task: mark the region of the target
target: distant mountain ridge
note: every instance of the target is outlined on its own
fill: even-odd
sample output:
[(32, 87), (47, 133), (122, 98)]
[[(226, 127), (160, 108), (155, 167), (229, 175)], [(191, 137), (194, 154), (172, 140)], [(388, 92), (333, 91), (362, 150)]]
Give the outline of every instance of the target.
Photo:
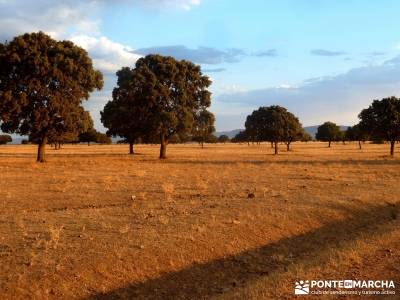
[(236, 136), (239, 132), (243, 131), (245, 129), (233, 129), (235, 130), (227, 131), (223, 131), (217, 132), (214, 134), (218, 137), (223, 136), (221, 135), (226, 135), (231, 139)]
[[(233, 129), (235, 130), (227, 131), (220, 131), (215, 133), (217, 137), (221, 136), (222, 135), (226, 135), (231, 139), (236, 136), (239, 132), (243, 131), (245, 129)], [(308, 126), (304, 127), (304, 130), (308, 133), (309, 133), (314, 139), (317, 132), (317, 130), (320, 125), (316, 125), (312, 126)], [(339, 125), (340, 129), (340, 130), (345, 131), (350, 126), (343, 125)]]

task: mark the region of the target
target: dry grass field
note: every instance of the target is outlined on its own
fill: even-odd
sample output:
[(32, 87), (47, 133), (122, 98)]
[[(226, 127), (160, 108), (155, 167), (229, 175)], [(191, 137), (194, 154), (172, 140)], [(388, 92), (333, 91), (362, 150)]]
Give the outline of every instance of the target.
[[(330, 150), (322, 143), (295, 143), (291, 152), (282, 151), (279, 156), (273, 156), (269, 145), (208, 145), (203, 149), (195, 145), (169, 145), (167, 161), (158, 161), (158, 146), (136, 146), (137, 156), (127, 156), (127, 145), (97, 146), (66, 146), (61, 150), (47, 149), (47, 164), (35, 164), (35, 147), (30, 145), (0, 146), (0, 299), (294, 299), (294, 281), (301, 279), (391, 279), (400, 287), (400, 153), (393, 159), (388, 157), (389, 146), (367, 144), (359, 151), (356, 144), (334, 144)], [(398, 288), (397, 295), (378, 299), (400, 299)], [(320, 299), (316, 295), (303, 298)], [(359, 299), (377, 299), (364, 296)]]

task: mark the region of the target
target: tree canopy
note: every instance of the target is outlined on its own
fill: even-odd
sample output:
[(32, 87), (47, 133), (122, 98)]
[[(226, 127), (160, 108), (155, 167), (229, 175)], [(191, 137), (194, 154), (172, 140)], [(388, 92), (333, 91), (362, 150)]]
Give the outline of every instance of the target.
[(87, 143), (89, 147), (91, 142), (92, 143), (105, 144), (111, 144), (112, 142), (111, 138), (106, 134), (102, 133), (91, 127), (86, 131), (80, 134), (78, 138), (79, 143), (80, 142)]
[(108, 129), (107, 134), (115, 137), (120, 136), (129, 144), (129, 153), (134, 154), (133, 144), (140, 138), (154, 134), (154, 130), (151, 129), (150, 118), (151, 111), (147, 104), (147, 99), (137, 94), (137, 85), (140, 85), (140, 80), (144, 80), (137, 73), (136, 69), (131, 69), (127, 67), (124, 67), (116, 73), (117, 77), (117, 87), (114, 88), (112, 95), (113, 99), (106, 104), (101, 114), (101, 120), (104, 126)]
[(385, 140), (390, 142), (390, 155), (393, 156), (396, 141), (400, 140), (400, 99), (395, 97), (391, 97), (380, 100), (374, 100), (368, 108), (361, 111), (359, 115), (360, 121), (360, 129), (370, 134), (372, 138)]
[(248, 135), (246, 130), (243, 130), (241, 131), (234, 136), (231, 140), (232, 142), (237, 143), (245, 142), (249, 142)]
[(328, 147), (331, 147), (331, 142), (340, 139), (341, 135), (340, 127), (335, 124), (336, 123), (330, 122), (329, 121), (324, 123), (318, 127), (316, 135), (316, 139), (320, 141), (328, 142)]
[(360, 151), (362, 148), (362, 142), (366, 141), (369, 137), (368, 133), (364, 130), (362, 128), (360, 124), (356, 124), (356, 125), (348, 127), (346, 131), (345, 132), (345, 139), (349, 141), (358, 141)]
[(89, 112), (84, 110), (82, 107), (80, 107), (74, 111), (65, 122), (65, 126), (59, 128), (55, 128), (51, 129), (48, 135), (48, 142), (54, 144), (57, 150), (61, 147), (61, 144), (68, 143), (79, 142), (79, 134), (86, 132), (91, 128), (93, 128), (93, 121), (91, 117)]
[(209, 111), (205, 108), (204, 108), (196, 112), (194, 121), (193, 130), (193, 138), (191, 138), (195, 141), (198, 141), (201, 145), (203, 147), (205, 142), (209, 139), (209, 136), (213, 134), (215, 131), (214, 122), (215, 124), (215, 116)]
[[(130, 128), (133, 135), (142, 135), (144, 140), (158, 136), (161, 145), (160, 150), (160, 159), (166, 158), (166, 148), (170, 138), (176, 134), (180, 135), (192, 131), (196, 118), (200, 112), (205, 110), (211, 105), (211, 93), (207, 90), (211, 83), (208, 77), (203, 75), (199, 66), (184, 60), (178, 61), (173, 58), (159, 55), (148, 55), (137, 61), (134, 69), (121, 69), (119, 79), (118, 86), (113, 95), (113, 99), (103, 111), (102, 119), (110, 134), (123, 134), (125, 124)], [(111, 116), (117, 114), (110, 111), (114, 110), (120, 112), (121, 108), (127, 114), (121, 117), (121, 125), (117, 124)]]
[(218, 142), (221, 143), (225, 143), (230, 141), (230, 140), (229, 136), (225, 135), (222, 135), (218, 137)]
[(37, 160), (42, 163), (45, 159), (45, 145), (50, 137), (72, 131), (78, 131), (80, 118), (85, 117), (81, 106), (82, 100), (89, 98), (90, 93), (96, 89), (100, 90), (103, 85), (102, 74), (94, 69), (90, 58), (85, 50), (75, 45), (70, 41), (57, 41), (42, 32), (19, 35), (10, 42), (2, 46), (0, 52), (0, 117), (2, 121), (1, 128), (4, 132), (29, 135), (31, 140), (39, 144)]
[(296, 117), (291, 113), (287, 111), (287, 109), (280, 106), (270, 106), (268, 107), (261, 107), (257, 110), (253, 111), (253, 113), (247, 117), (245, 125), (247, 135), (251, 140), (259, 142), (262, 141), (268, 141), (275, 144), (275, 154), (278, 154), (278, 142), (285, 142), (287, 146), (287, 150), (289, 150), (291, 142), (301, 139), (303, 131), (302, 132), (302, 127), (297, 117)]

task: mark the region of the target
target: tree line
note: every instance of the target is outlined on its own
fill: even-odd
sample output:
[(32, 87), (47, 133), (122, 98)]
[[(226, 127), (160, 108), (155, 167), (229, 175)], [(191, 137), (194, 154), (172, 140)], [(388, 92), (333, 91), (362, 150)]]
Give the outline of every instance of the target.
[[(0, 45), (0, 125), (3, 132), (30, 136), (29, 141), (38, 144), (37, 161), (44, 163), (46, 144), (60, 145), (65, 142), (80, 140), (89, 142), (105, 138), (94, 131), (93, 122), (88, 111), (83, 108), (83, 101), (88, 100), (90, 93), (103, 88), (103, 76), (100, 71), (94, 69), (92, 61), (86, 51), (69, 41), (57, 41), (42, 32), (24, 34), (16, 37), (11, 41)], [(117, 85), (112, 92), (112, 99), (105, 106), (101, 114), (101, 121), (107, 129), (107, 136), (118, 136), (124, 138), (130, 145), (130, 152), (133, 153), (133, 144), (138, 140), (149, 142), (159, 141), (160, 146), (160, 159), (166, 158), (166, 151), (168, 143), (175, 138), (190, 134), (203, 143), (214, 130), (214, 115), (207, 110), (211, 103), (211, 93), (207, 90), (211, 83), (210, 79), (202, 73), (200, 67), (186, 60), (177, 61), (173, 58), (156, 55), (149, 55), (138, 60), (134, 68), (126, 67), (117, 72)]]
[[(360, 120), (358, 124), (347, 128), (345, 131), (341, 131), (339, 126), (332, 122), (326, 122), (318, 127), (315, 140), (327, 142), (330, 148), (333, 141), (357, 141), (361, 150), (362, 143), (368, 140), (372, 140), (378, 142), (388, 141), (390, 144), (390, 155), (393, 156), (396, 142), (400, 141), (400, 99), (393, 96), (379, 100), (374, 100), (368, 108), (362, 110), (358, 116)], [(248, 116), (245, 123), (245, 130), (238, 133), (232, 140), (235, 142), (256, 142), (256, 143), (268, 141), (275, 149), (275, 154), (278, 154), (278, 143), (285, 143), (289, 152), (292, 141), (308, 141), (313, 138), (307, 133), (306, 133), (298, 119), (284, 108), (279, 106), (270, 106), (268, 107), (261, 107)]]
[[(98, 132), (93, 128), (93, 121), (89, 113), (83, 106), (83, 101), (87, 100), (93, 91), (103, 89), (103, 73), (94, 69), (92, 61), (86, 51), (69, 41), (57, 41), (42, 32), (23, 34), (4, 44), (0, 43), (0, 127), (3, 132), (29, 136), (29, 141), (38, 145), (37, 162), (44, 162), (46, 144), (53, 144), (58, 148), (62, 143), (79, 141), (88, 142), (111, 143), (110, 137), (121, 137), (129, 146), (129, 153), (134, 154), (134, 144), (139, 142), (160, 144), (159, 159), (166, 158), (167, 145), (174, 142), (191, 140), (199, 142), (202, 146), (205, 142), (216, 141), (214, 123), (216, 117), (208, 110), (211, 104), (210, 79), (202, 73), (200, 67), (187, 60), (177, 60), (172, 57), (151, 54), (139, 59), (133, 68), (124, 67), (116, 73), (118, 81), (112, 93), (112, 98), (106, 104), (101, 112), (101, 121), (107, 130), (106, 135)], [(332, 141), (343, 140), (357, 140), (361, 149), (361, 142), (370, 139), (390, 141), (390, 154), (393, 155), (395, 143), (400, 139), (400, 99), (393, 97), (380, 100), (376, 100), (359, 114), (360, 122), (343, 133), (333, 122), (326, 122), (318, 128), (316, 139), (328, 142), (329, 148)], [(279, 143), (285, 143), (288, 151), (294, 141), (308, 141), (313, 139), (304, 129), (296, 116), (283, 107), (275, 105), (260, 108), (247, 117), (244, 131), (240, 132), (232, 141), (270, 142), (276, 155), (279, 151)], [(221, 136), (218, 141), (225, 142), (230, 139), (226, 136)]]

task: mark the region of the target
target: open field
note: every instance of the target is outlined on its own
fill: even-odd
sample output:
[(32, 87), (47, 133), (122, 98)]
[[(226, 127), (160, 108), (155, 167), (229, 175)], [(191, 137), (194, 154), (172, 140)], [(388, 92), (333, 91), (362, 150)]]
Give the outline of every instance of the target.
[[(388, 158), (388, 145), (367, 145), (360, 151), (355, 144), (334, 144), (330, 150), (322, 143), (295, 143), (291, 152), (284, 151), (278, 156), (273, 156), (269, 145), (207, 145), (203, 150), (196, 145), (169, 145), (166, 161), (158, 161), (158, 146), (136, 146), (137, 156), (128, 156), (126, 145), (99, 146), (66, 146), (61, 150), (47, 149), (47, 164), (35, 164), (35, 146), (0, 146), (0, 299), (143, 299), (294, 299), (294, 280), (305, 279), (382, 279), (395, 281), (397, 295), (379, 299), (400, 299), (400, 158)], [(346, 299), (378, 299), (361, 296)]]

